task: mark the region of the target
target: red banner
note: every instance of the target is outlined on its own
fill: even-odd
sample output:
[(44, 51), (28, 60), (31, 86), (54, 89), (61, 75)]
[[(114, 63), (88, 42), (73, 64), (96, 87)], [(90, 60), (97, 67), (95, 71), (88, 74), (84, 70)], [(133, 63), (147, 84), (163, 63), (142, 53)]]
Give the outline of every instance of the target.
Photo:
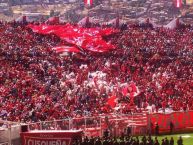
[(190, 112), (176, 112), (169, 114), (158, 114), (160, 113), (154, 114), (150, 114), (149, 117), (152, 124), (155, 125), (155, 123), (159, 123), (158, 124), (160, 128), (160, 131), (169, 131), (170, 129), (170, 123), (171, 121), (174, 125), (174, 129), (177, 130), (185, 130), (187, 128), (193, 127), (193, 111), (188, 111)]
[(39, 131), (25, 132), (21, 133), (22, 143), (22, 145), (72, 145), (74, 139), (81, 139), (82, 131), (58, 131), (54, 130), (50, 131), (46, 130), (44, 131)]
[(68, 24), (64, 25), (47, 25), (43, 24), (41, 25), (28, 25), (28, 27), (32, 29), (34, 33), (35, 32), (41, 34), (47, 35), (52, 33), (53, 34), (57, 35), (59, 37), (63, 40), (72, 45), (78, 47), (80, 47), (86, 51), (99, 52), (106, 52), (115, 49), (115, 46), (111, 44), (111, 43), (104, 40), (103, 41), (103, 36), (107, 36), (117, 32), (119, 31), (112, 28), (100, 29), (102, 28), (84, 28)]

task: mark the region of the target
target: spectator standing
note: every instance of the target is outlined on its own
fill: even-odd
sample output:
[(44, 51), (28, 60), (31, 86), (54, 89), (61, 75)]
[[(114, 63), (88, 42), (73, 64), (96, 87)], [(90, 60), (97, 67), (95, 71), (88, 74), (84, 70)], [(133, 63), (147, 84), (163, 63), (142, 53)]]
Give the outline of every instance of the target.
[(165, 142), (165, 140), (163, 138), (162, 141), (161, 145), (166, 145)]
[(104, 138), (108, 138), (109, 136), (109, 132), (107, 128), (104, 132)]
[(159, 127), (158, 123), (156, 123), (155, 128), (155, 135), (158, 136), (159, 134)]
[(98, 137), (95, 142), (95, 145), (102, 145), (101, 139)]
[(168, 141), (167, 137), (165, 137), (165, 145), (169, 145), (169, 139)]
[(183, 145), (183, 140), (181, 136), (180, 136), (178, 140), (177, 141), (177, 145)]
[(169, 145), (174, 145), (174, 141), (173, 137), (171, 137)]
[(170, 123), (170, 134), (172, 134), (173, 133), (174, 125), (172, 121)]
[(157, 138), (156, 137), (153, 145), (160, 145), (160, 143), (159, 143)]

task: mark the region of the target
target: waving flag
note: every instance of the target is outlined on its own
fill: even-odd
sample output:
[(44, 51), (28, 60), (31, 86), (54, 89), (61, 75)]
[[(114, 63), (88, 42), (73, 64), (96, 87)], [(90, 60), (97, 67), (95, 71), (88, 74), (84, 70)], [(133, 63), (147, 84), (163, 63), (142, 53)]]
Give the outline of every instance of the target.
[(177, 6), (178, 8), (181, 7), (182, 3), (182, 0), (177, 0)]
[[(43, 24), (39, 25), (35, 25), (29, 24), (28, 27), (32, 29), (33, 32), (43, 34), (45, 35), (50, 34), (54, 34), (63, 40), (71, 46), (75, 46), (76, 48), (80, 48), (86, 51), (90, 51), (94, 53), (97, 52), (107, 52), (112, 50), (115, 49), (115, 46), (109, 42), (103, 39), (103, 36), (107, 36), (118, 32), (118, 31), (111, 28), (102, 29), (98, 28), (83, 28), (78, 26), (74, 26), (69, 24), (63, 25), (47, 25)], [(65, 51), (77, 51), (77, 49), (73, 48), (67, 49), (62, 48), (55, 51), (58, 51), (56, 52)]]
[(117, 97), (115, 96), (110, 96), (112, 97), (108, 98), (107, 105), (111, 106), (113, 108), (116, 106), (117, 102)]
[(177, 8), (180, 8), (182, 5), (182, 0), (175, 0), (174, 3)]
[(93, 0), (84, 0), (85, 4), (86, 5), (87, 5), (91, 6), (93, 2)]
[(131, 83), (123, 87), (122, 92), (123, 96), (127, 96), (129, 92), (129, 96), (132, 98), (138, 95), (139, 95), (140, 92), (139, 89), (134, 82), (131, 82)]

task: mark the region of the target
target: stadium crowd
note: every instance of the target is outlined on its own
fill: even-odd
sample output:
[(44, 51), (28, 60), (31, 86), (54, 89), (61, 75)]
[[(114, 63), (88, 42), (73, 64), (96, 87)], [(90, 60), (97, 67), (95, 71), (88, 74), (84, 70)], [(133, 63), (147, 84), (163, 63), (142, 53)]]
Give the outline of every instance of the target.
[[(106, 113), (111, 113), (115, 111), (114, 106), (120, 108), (117, 110), (123, 113), (136, 112), (151, 107), (151, 111), (155, 112), (160, 110), (164, 112), (167, 109), (175, 111), (184, 111), (193, 109), (193, 72), (192, 67), (193, 45), (192, 35), (193, 37), (193, 30), (191, 26), (173, 30), (162, 28), (156, 28), (140, 26), (132, 26), (118, 33), (104, 38), (113, 44), (118, 48), (110, 52), (102, 53), (95, 53), (89, 52), (61, 56), (53, 51), (52, 47), (66, 43), (53, 35), (41, 35), (33, 32), (23, 24), (13, 23), (0, 23), (0, 24), (0, 115), (4, 120), (19, 121), (32, 122), (57, 119), (61, 119), (86, 115), (96, 115)], [(133, 103), (129, 96), (132, 88), (128, 87), (131, 83), (135, 84), (139, 91)], [(114, 95), (118, 100), (115, 106), (108, 104), (108, 99)]]

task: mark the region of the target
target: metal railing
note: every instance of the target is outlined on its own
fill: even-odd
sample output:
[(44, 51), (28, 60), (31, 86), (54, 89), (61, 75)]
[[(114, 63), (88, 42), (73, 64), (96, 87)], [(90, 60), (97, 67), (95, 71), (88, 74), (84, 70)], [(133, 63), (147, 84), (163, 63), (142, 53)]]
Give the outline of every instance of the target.
[(84, 134), (87, 136), (101, 136), (103, 135), (103, 131), (107, 129), (109, 130), (112, 136), (117, 136), (121, 135), (125, 131), (128, 126), (131, 127), (131, 133), (134, 134), (143, 134), (147, 132), (147, 128), (148, 124), (147, 115), (146, 113), (141, 113), (139, 114), (131, 114), (127, 115), (121, 114), (113, 114), (108, 116), (84, 117), (76, 118), (72, 118), (60, 120), (46, 121), (34, 123), (29, 124), (28, 127), (29, 130), (83, 130)]
[(0, 145), (10, 145), (9, 142), (3, 142), (5, 143), (0, 143)]

